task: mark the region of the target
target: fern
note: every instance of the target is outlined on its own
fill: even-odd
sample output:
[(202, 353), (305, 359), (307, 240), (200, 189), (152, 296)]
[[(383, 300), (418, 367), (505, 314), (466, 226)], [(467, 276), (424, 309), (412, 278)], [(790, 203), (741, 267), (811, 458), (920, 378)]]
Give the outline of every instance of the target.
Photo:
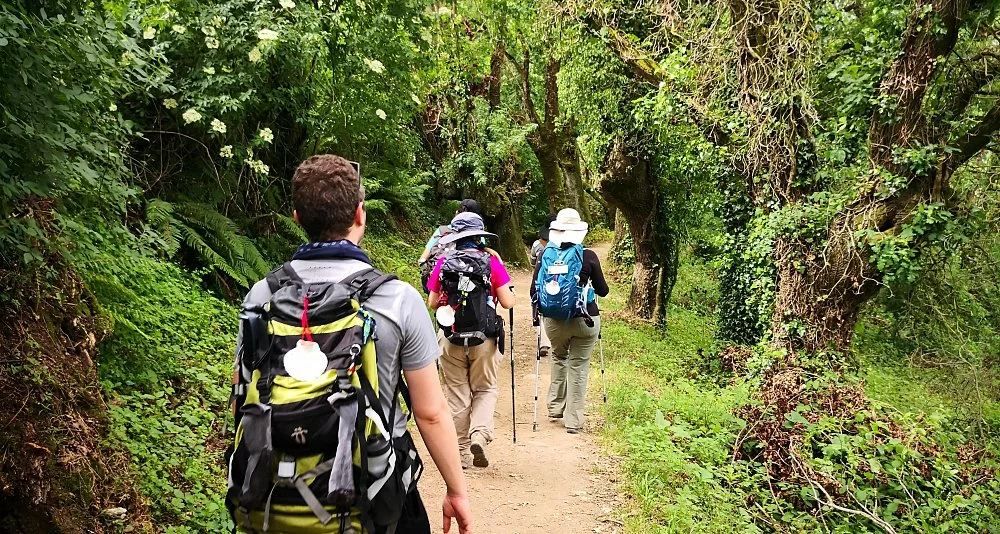
[(279, 234), (296, 239), (301, 242), (308, 242), (309, 238), (305, 232), (297, 222), (293, 218), (286, 215), (276, 213), (272, 213), (263, 217), (270, 217), (274, 223), (275, 229)]
[(158, 231), (159, 241), (162, 245), (164, 251), (168, 257), (175, 256), (180, 247), (181, 243), (172, 224), (174, 220), (174, 204), (158, 199), (153, 199), (148, 203), (146, 212), (149, 225)]
[(182, 244), (195, 252), (206, 265), (221, 272), (245, 288), (264, 276), (269, 269), (268, 263), (252, 240), (241, 233), (237, 224), (210, 205), (195, 202), (173, 203), (154, 198), (147, 206), (147, 220), (162, 238), (167, 256), (175, 256)]
[[(88, 270), (84, 267), (83, 272), (87, 287), (92, 294), (96, 297), (94, 301), (99, 314), (111, 320), (110, 330), (114, 330), (118, 327), (122, 326), (150, 341), (150, 337), (128, 318), (122, 314), (116, 311), (120, 305), (127, 305), (143, 301), (134, 291), (127, 287), (117, 278)], [(110, 302), (110, 306), (103, 305)]]

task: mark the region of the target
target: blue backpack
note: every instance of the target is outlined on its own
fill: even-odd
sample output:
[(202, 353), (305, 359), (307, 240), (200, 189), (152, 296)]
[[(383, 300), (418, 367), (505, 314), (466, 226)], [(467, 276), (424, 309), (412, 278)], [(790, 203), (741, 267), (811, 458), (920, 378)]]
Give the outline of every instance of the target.
[(543, 251), (539, 263), (540, 265), (535, 283), (539, 310), (544, 317), (561, 320), (567, 320), (577, 317), (587, 317), (586, 303), (593, 300), (592, 290), (580, 286), (580, 277), (583, 261), (584, 246), (579, 244), (566, 248), (561, 248), (550, 242)]

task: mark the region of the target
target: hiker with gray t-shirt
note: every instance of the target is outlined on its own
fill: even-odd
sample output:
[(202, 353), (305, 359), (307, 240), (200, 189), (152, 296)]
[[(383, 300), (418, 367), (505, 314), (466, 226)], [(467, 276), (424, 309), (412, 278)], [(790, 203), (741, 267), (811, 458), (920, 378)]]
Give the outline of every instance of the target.
[[(300, 316), (285, 322), (268, 321), (258, 336), (302, 335), (299, 344), (276, 359), (273, 354), (282, 348), (252, 347), (255, 336), (245, 331), (252, 322), (241, 322), (233, 390), (243, 387), (237, 419), (264, 421), (272, 428), (280, 426), (282, 412), (305, 402), (316, 403), (306, 411), (333, 411), (327, 421), (314, 426), (289, 424), (290, 437), (267, 430), (237, 441), (236, 459), (241, 445), (259, 450), (250, 456), (250, 467), (230, 465), (230, 474), (241, 467), (250, 473), (256, 464), (277, 465), (277, 473), (262, 472), (264, 486), (272, 493), (261, 495), (246, 491), (262, 480), (230, 481), (230, 494), (254, 502), (266, 500), (266, 508), (240, 509), (240, 499), (232, 499), (237, 527), (248, 531), (348, 533), (359, 532), (358, 521), (374, 522), (373, 534), (430, 533), (429, 519), (416, 487), (419, 459), (407, 429), (407, 418), (397, 398), (404, 397), (429, 452), (448, 488), (442, 506), (445, 533), (455, 518), (461, 534), (471, 532), (471, 512), (453, 424), (434, 364), (440, 354), (435, 332), (418, 292), (412, 286), (371, 269), (371, 261), (359, 245), (366, 229), (364, 190), (356, 167), (341, 157), (325, 155), (312, 157), (301, 164), (292, 177), (293, 216), (312, 241), (300, 247), (290, 262), (253, 286), (244, 301), (244, 316), (251, 310), (274, 310), (285, 294), (299, 297)], [(289, 448), (307, 449), (310, 437), (325, 430), (320, 425), (340, 425), (341, 436), (350, 436), (365, 469), (352, 468), (351, 447), (343, 448), (345, 472), (336, 472), (341, 454), (322, 463), (303, 466)], [(332, 341), (331, 353), (318, 352), (315, 342), (346, 331), (357, 323), (358, 343)], [(371, 362), (370, 345), (374, 344), (376, 370), (366, 365), (336, 366), (346, 355)], [(308, 386), (333, 377), (334, 394), (315, 396)], [(346, 413), (368, 437), (355, 435), (351, 424), (341, 424)], [(387, 437), (391, 446), (373, 449), (371, 437)], [(321, 307), (331, 301), (351, 303), (339, 310)], [(316, 382), (301, 377), (312, 365)], [(387, 507), (380, 495), (400, 496)], [(325, 495), (329, 487), (330, 496), (321, 502), (314, 495)], [(360, 274), (364, 283), (349, 286)], [(298, 454), (299, 459), (313, 452), (305, 449)], [(280, 451), (278, 437), (288, 444)], [(335, 495), (347, 504), (333, 504)], [(297, 388), (281, 390), (289, 383)], [(356, 485), (344, 487), (352, 478)]]

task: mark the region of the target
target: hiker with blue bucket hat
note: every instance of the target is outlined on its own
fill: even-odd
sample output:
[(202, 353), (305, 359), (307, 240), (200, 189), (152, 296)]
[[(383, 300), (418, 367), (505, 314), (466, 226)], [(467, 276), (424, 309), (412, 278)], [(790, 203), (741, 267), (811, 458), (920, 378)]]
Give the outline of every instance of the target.
[(429, 292), (428, 305), (434, 310), (440, 329), (439, 340), (442, 352), (440, 360), (445, 390), (455, 425), (463, 467), (487, 467), (489, 463), (486, 447), (494, 438), (494, 416), (498, 395), (497, 379), (500, 356), (503, 351), (504, 327), (503, 320), (497, 313), (497, 304), (509, 310), (513, 308), (515, 300), (510, 284), (511, 278), (500, 259), (487, 251), (482, 238), (497, 238), (495, 234), (487, 232), (479, 214), (458, 213), (449, 224), (455, 232), (440, 239), (442, 243), (456, 245), (437, 261), (427, 283)]

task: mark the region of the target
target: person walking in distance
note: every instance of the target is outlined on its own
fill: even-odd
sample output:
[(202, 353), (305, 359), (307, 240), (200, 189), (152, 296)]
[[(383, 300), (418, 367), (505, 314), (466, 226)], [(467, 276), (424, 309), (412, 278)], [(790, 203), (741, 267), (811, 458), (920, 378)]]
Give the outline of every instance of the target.
[[(441, 238), (455, 232), (450, 225), (441, 225), (434, 231), (426, 244), (423, 252), (418, 260), (418, 265), (421, 271), (421, 285), (423, 290), (428, 293), (427, 284), (431, 271), (445, 251), (453, 248), (453, 242), (442, 243)], [(463, 199), (456, 210), (455, 215), (462, 213), (473, 213), (482, 217), (480, 205), (475, 199)], [(485, 250), (499, 259), (499, 254), (487, 247)]]
[(550, 226), (549, 240), (535, 268), (531, 294), (538, 304), (543, 326), (550, 339), (552, 347), (551, 379), (547, 404), (549, 417), (554, 420), (561, 419), (568, 433), (577, 435), (582, 429), (591, 355), (597, 342), (600, 329), (600, 314), (594, 294), (604, 297), (610, 292), (596, 253), (582, 246), (589, 225), (582, 220), (576, 210), (568, 208), (560, 211)]
[(454, 420), (463, 467), (485, 467), (489, 465), (487, 446), (494, 438), (494, 412), (498, 398), (497, 377), (504, 336), (502, 319), (497, 313), (497, 305), (510, 309), (514, 307), (515, 297), (509, 285), (511, 279), (499, 258), (486, 251), (482, 237), (497, 237), (485, 230), (482, 218), (473, 213), (458, 213), (449, 226), (456, 232), (441, 239), (442, 243), (454, 243), (455, 247), (438, 260), (428, 280), (428, 305), (433, 309), (441, 327), (441, 365), (447, 397)]
[[(549, 242), (550, 226), (555, 219), (557, 215), (548, 215), (538, 233), (538, 237), (532, 245), (530, 249), (529, 258), (532, 268), (535, 268), (540, 260), (543, 251)], [(539, 330), (538, 343), (539, 357), (547, 357), (551, 349), (551, 343), (545, 329), (539, 326)], [(537, 308), (533, 311), (537, 314)]]
[(452, 519), (457, 520), (459, 534), (471, 533), (471, 511), (453, 425), (434, 364), (440, 352), (420, 294), (413, 287), (371, 267), (369, 258), (359, 245), (367, 229), (364, 191), (357, 165), (335, 155), (318, 155), (303, 161), (292, 177), (293, 216), (311, 240), (300, 247), (291, 260), (254, 285), (245, 298), (241, 312), (233, 386), (233, 403), (238, 429), (234, 450), (228, 455), (229, 487), (226, 500), (238, 527), (248, 532), (356, 534), (430, 533), (430, 523), (416, 486), (422, 465), (407, 428), (408, 416), (400, 406), (402, 398), (448, 488), (442, 506), (445, 533), (452, 531)]

